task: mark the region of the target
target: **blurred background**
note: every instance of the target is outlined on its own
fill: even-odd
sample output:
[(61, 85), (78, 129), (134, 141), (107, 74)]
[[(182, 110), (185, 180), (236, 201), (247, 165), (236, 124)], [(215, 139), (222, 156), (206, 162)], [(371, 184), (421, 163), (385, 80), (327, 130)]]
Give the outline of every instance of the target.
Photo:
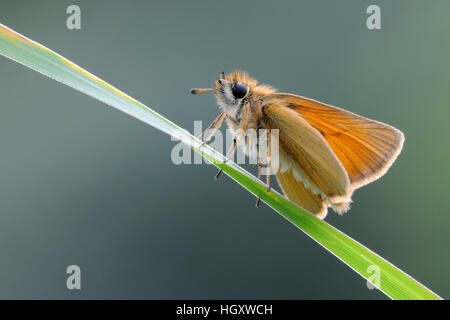
[[(0, 22), (50, 48), (156, 110), (190, 132), (196, 119), (208, 124), (219, 114), (212, 95), (189, 96), (189, 88), (209, 86), (222, 70), (246, 69), (252, 76), (283, 91), (317, 99), (400, 128), (406, 135), (404, 150), (385, 177), (355, 192), (352, 210), (341, 217), (330, 211), (327, 221), (396, 265), (445, 298), (450, 296), (450, 258), (448, 249), (450, 218), (449, 117), (450, 85), (449, 1), (314, 1), (42, 1), (0, 1)], [(169, 156), (175, 143), (166, 135), (122, 113), (5, 58), (0, 57), (0, 298), (66, 299), (91, 298), (177, 299), (386, 299), (380, 291), (367, 289), (365, 280), (265, 205), (256, 210), (254, 197), (224, 175), (218, 182), (213, 179), (217, 169), (206, 165), (174, 165)], [(66, 29), (66, 8), (72, 3), (81, 7), (81, 30)], [(66, 267), (72, 264), (81, 266), (81, 290), (66, 289)], [(366, 8), (371, 4), (380, 5), (382, 30), (368, 30)]]

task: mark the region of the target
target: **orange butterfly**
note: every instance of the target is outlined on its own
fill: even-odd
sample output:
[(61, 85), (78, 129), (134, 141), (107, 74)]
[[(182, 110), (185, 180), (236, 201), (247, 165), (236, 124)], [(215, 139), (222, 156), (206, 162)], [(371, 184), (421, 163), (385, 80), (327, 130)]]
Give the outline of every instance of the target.
[[(190, 93), (214, 92), (218, 105), (222, 112), (207, 129), (213, 128), (213, 132), (204, 140), (205, 144), (225, 120), (234, 135), (235, 144), (227, 157), (232, 155), (241, 141), (246, 141), (243, 136), (248, 129), (258, 130), (263, 129), (269, 130), (278, 129), (279, 137), (279, 163), (277, 167), (272, 167), (283, 192), (290, 200), (322, 219), (326, 216), (328, 206), (341, 214), (349, 210), (352, 193), (357, 189), (381, 177), (388, 169), (401, 151), (405, 136), (398, 129), (383, 123), (365, 118), (345, 110), (307, 98), (287, 93), (279, 93), (270, 86), (260, 85), (245, 72), (236, 71), (227, 75), (222, 73), (210, 89), (192, 89)], [(268, 149), (266, 156), (270, 168), (270, 135), (267, 135)], [(261, 165), (258, 159), (258, 177), (261, 177), (260, 171)], [(268, 190), (270, 190), (270, 175), (267, 175)]]

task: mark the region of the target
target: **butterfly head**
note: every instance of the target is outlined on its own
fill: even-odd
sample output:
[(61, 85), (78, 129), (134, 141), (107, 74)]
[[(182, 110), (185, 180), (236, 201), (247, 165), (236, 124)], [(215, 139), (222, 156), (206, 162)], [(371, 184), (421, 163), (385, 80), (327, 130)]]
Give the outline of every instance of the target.
[(213, 91), (218, 105), (223, 111), (230, 112), (234, 111), (243, 106), (246, 102), (266, 94), (274, 92), (275, 90), (268, 86), (264, 85), (258, 85), (258, 82), (254, 79), (250, 78), (246, 72), (236, 71), (225, 75), (223, 72), (219, 75), (218, 79), (214, 81), (212, 89), (192, 89), (191, 93), (195, 94), (204, 92)]
[(218, 105), (223, 111), (230, 111), (243, 105), (247, 99), (251, 96), (251, 92), (252, 88), (256, 85), (256, 80), (250, 79), (246, 73), (238, 72), (233, 72), (233, 73), (226, 75), (223, 72), (219, 77), (214, 83), (213, 87), (213, 91)]

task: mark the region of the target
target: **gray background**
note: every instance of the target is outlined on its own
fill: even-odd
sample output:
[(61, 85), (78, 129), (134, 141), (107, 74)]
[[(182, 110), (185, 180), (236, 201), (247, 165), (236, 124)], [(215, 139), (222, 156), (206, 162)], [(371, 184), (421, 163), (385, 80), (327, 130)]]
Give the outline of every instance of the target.
[[(188, 88), (209, 85), (220, 72), (242, 68), (258, 79), (285, 91), (315, 98), (399, 127), (406, 135), (405, 149), (386, 176), (355, 193), (353, 209), (342, 217), (330, 212), (327, 220), (445, 297), (450, 296), (448, 240), (449, 236), (449, 138), (448, 127), (450, 91), (449, 1), (231, 1), (0, 1), (0, 22), (52, 49), (133, 96), (188, 130), (193, 130), (193, 120), (209, 122), (219, 113), (212, 96), (189, 96)], [(218, 182), (214, 181), (215, 168), (206, 165), (176, 166), (169, 160), (174, 141), (159, 131), (2, 57), (0, 63), (0, 298), (166, 298), (385, 299), (377, 290), (368, 290), (363, 279), (265, 205), (255, 210), (253, 197), (224, 175)], [(382, 31), (368, 31), (365, 25), (367, 5), (376, 3), (382, 7)], [(72, 263), (82, 267), (82, 291), (67, 291), (65, 268)], [(66, 7), (74, 2), (82, 8), (82, 30), (66, 30)]]

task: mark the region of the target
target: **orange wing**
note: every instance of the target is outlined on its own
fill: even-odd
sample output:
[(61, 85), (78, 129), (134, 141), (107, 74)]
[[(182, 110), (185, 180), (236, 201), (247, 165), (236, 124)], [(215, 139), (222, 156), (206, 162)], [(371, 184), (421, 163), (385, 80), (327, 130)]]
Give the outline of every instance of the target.
[(296, 179), (291, 170), (282, 173), (278, 172), (276, 175), (277, 179), (282, 190), (286, 197), (306, 210), (321, 219), (325, 218), (327, 214), (327, 205), (320, 195), (314, 194), (310, 189), (306, 188), (304, 184)]
[(346, 170), (353, 189), (361, 187), (381, 177), (389, 168), (400, 153), (404, 140), (404, 136), (402, 132), (395, 128), (383, 123), (365, 118), (345, 110), (310, 99), (290, 94), (277, 93), (270, 96), (270, 100), (274, 99), (299, 113), (309, 124), (320, 132)]
[(263, 105), (262, 110), (261, 125), (267, 129), (279, 129), (279, 148), (280, 164), (284, 163), (288, 164), (285, 169), (281, 167), (276, 170), (295, 170), (296, 178), (315, 193), (320, 193), (333, 203), (347, 202), (350, 201), (352, 191), (349, 178), (343, 166), (319, 131), (314, 128), (303, 118), (298, 113), (291, 109), (283, 106), (277, 103), (268, 103)]

